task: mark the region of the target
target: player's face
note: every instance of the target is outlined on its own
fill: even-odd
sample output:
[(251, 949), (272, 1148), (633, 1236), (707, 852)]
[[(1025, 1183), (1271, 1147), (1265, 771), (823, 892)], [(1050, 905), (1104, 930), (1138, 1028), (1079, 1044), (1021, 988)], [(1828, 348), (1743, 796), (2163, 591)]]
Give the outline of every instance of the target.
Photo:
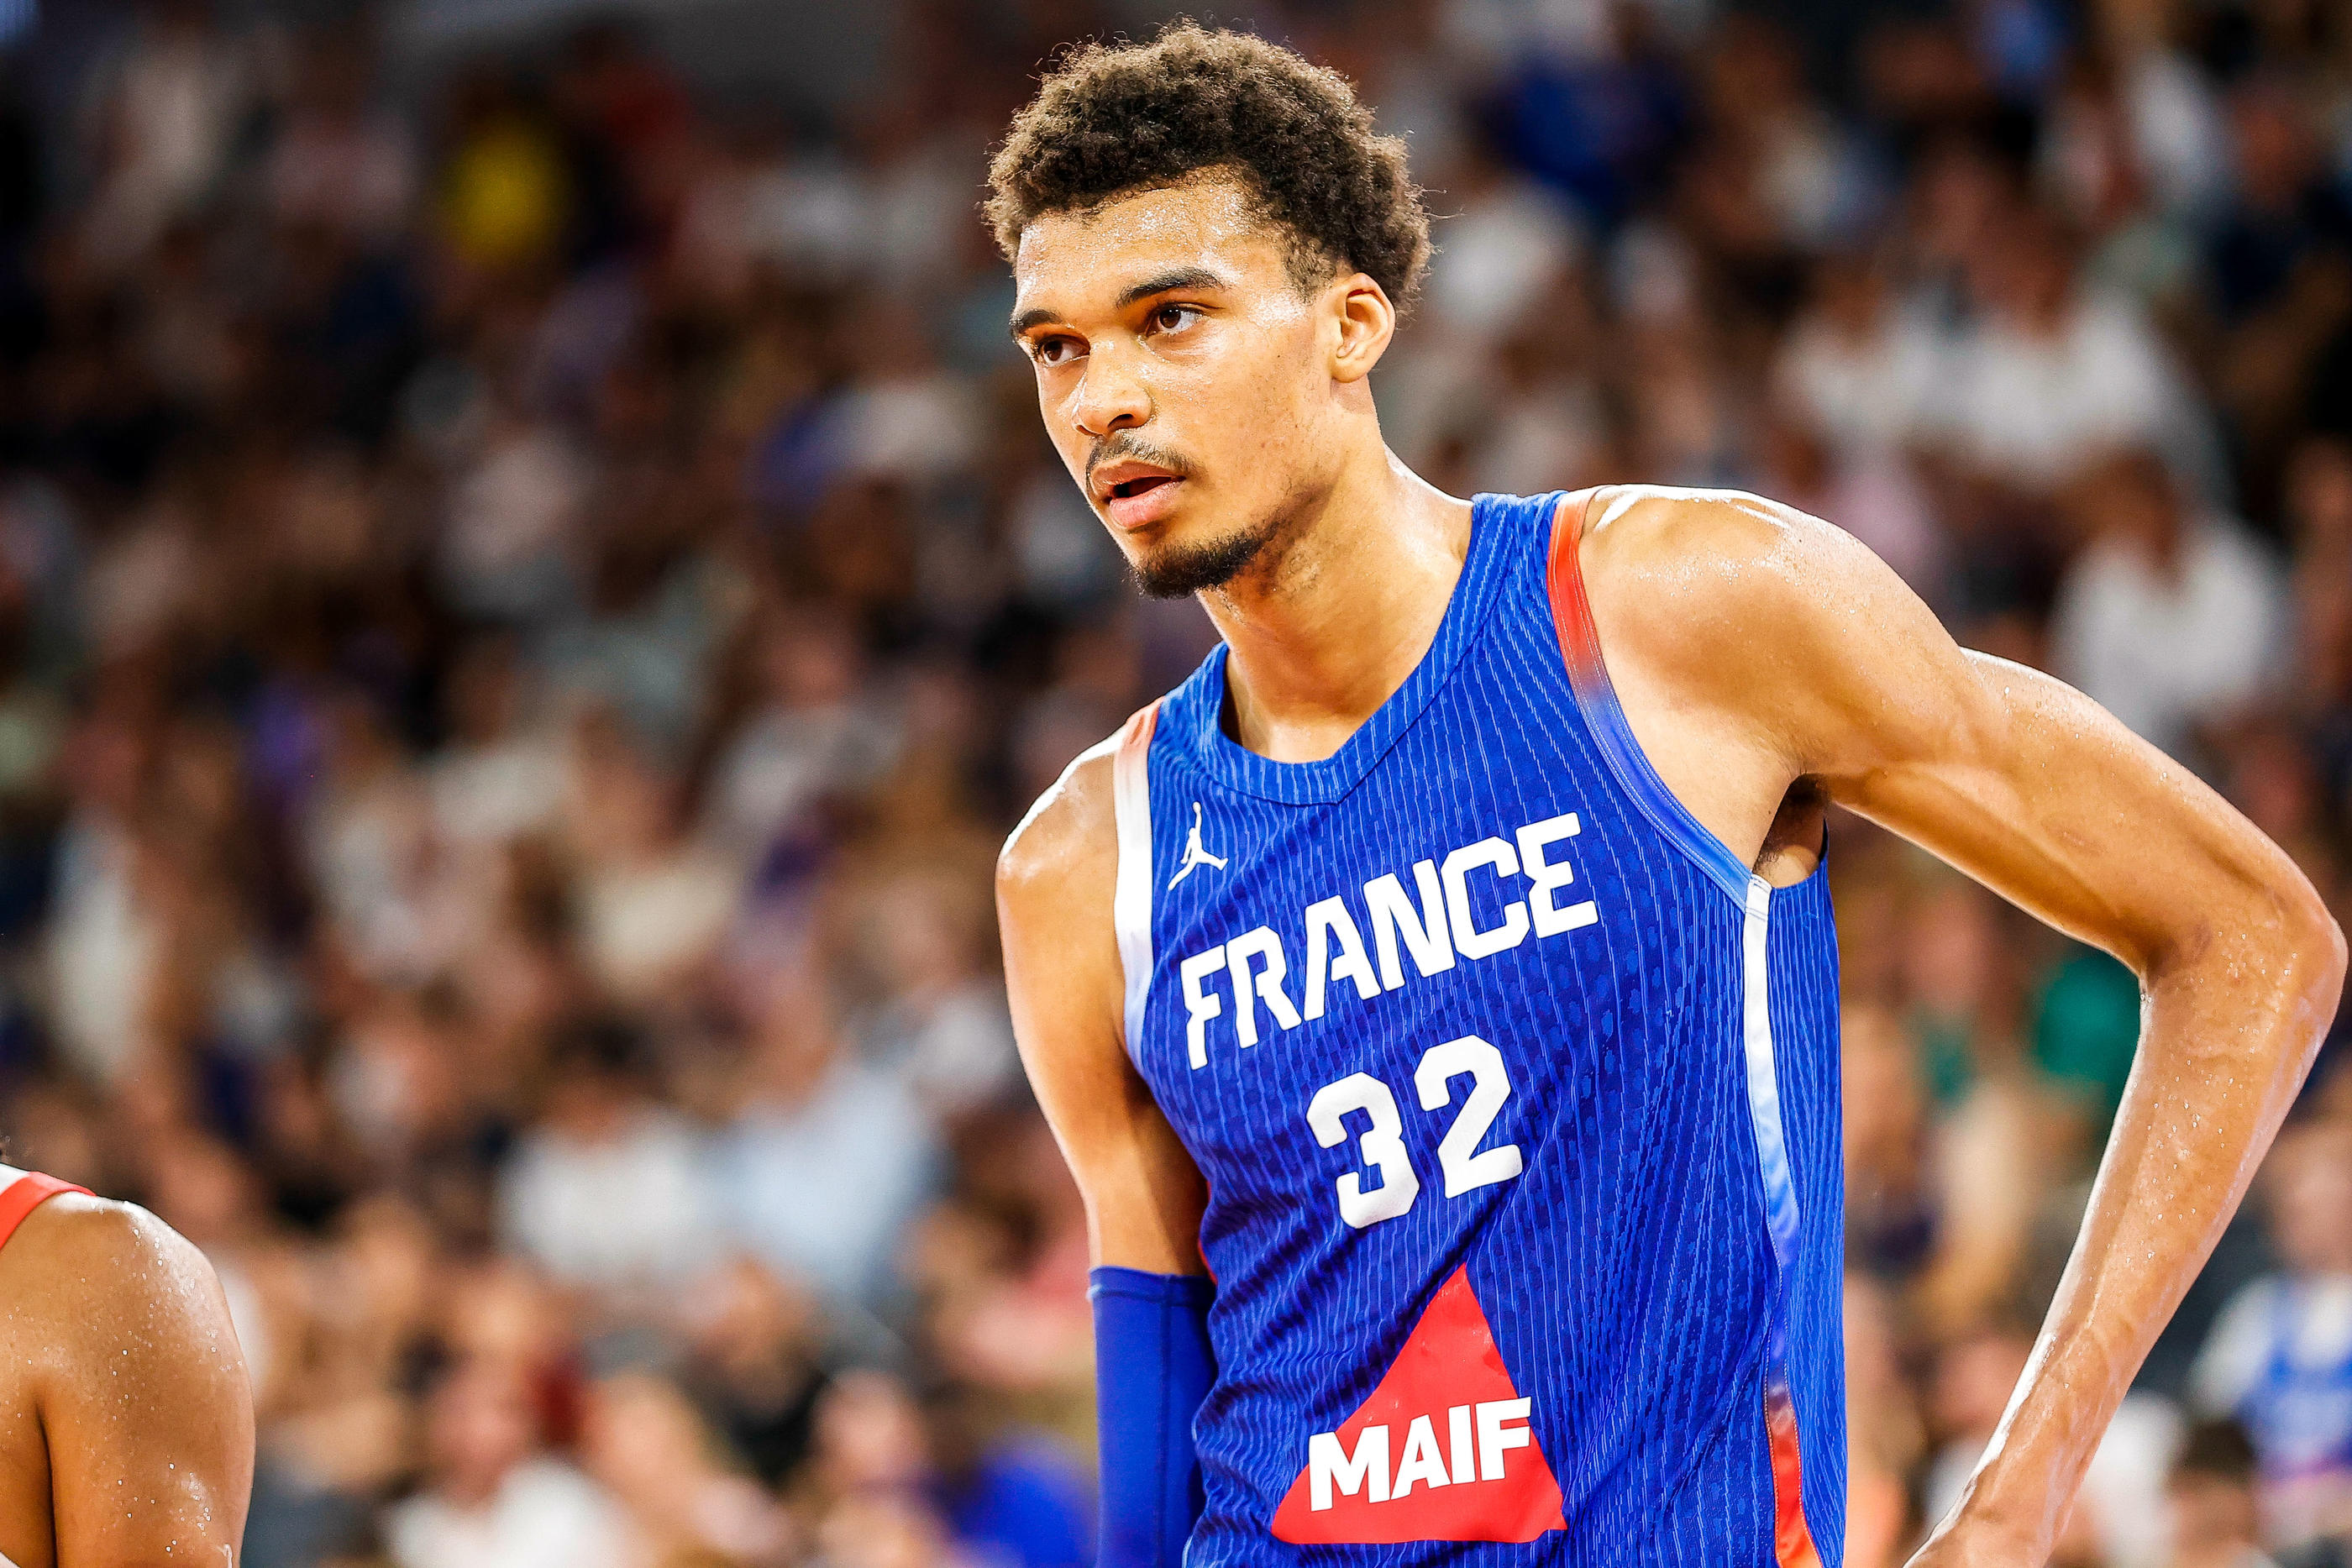
[(1033, 361), (1044, 422), (1066, 464), (1149, 591), (1170, 596), (1222, 585), (1246, 567), (1323, 481), (1332, 444), (1318, 439), (1333, 400), (1329, 354), (1340, 333), (1329, 290), (1303, 291), (1288, 266), (1285, 236), (1259, 218), (1244, 191), (1229, 182), (1209, 177), (1117, 200), (1093, 211), (1045, 215), (1025, 229), (1017, 252), (1014, 336)]

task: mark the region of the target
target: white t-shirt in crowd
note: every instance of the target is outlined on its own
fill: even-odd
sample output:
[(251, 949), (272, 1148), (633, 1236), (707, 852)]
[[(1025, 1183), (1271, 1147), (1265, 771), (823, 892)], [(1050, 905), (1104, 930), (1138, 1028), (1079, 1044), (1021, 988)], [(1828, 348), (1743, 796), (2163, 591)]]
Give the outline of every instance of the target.
[(706, 1180), (700, 1141), (681, 1119), (668, 1113), (649, 1111), (637, 1115), (616, 1137), (591, 1145), (540, 1129), (525, 1136), (499, 1186), (499, 1217), (502, 1237), (566, 1284), (609, 1288), (679, 1283), (709, 1265), (718, 1253), (717, 1205)]
[(1807, 317), (1790, 330), (1774, 369), (1775, 392), (1807, 416), (1811, 427), (1843, 453), (1873, 453), (1900, 447), (1920, 435), (1935, 404), (1936, 390), (1945, 378), (1944, 341), (1925, 312), (1889, 305), (1873, 332), (1852, 336), (1821, 317)]
[(2162, 574), (2142, 551), (2125, 544), (2101, 540), (2083, 551), (2062, 585), (2051, 626), (2053, 672), (2099, 702), (2136, 732), (2167, 751), (2178, 752), (2191, 724), (2218, 716), (2258, 695), (2281, 649), (2287, 616), (2284, 575), (2261, 547), (2234, 527), (2209, 521), (2193, 528), (2182, 544), (2178, 571)]
[(2183, 432), (2187, 406), (2179, 383), (2156, 336), (2137, 311), (2116, 301), (2094, 300), (2079, 304), (2058, 331), (2045, 338), (2028, 335), (2000, 322), (1987, 322), (1961, 337), (1948, 350), (1936, 422), (1974, 462), (2014, 484), (2042, 489), (2066, 480), (2090, 453), (2164, 443)]
[(509, 1472), (496, 1496), (481, 1510), (462, 1510), (427, 1493), (394, 1506), (388, 1521), (387, 1543), (397, 1568), (619, 1568), (617, 1547), (624, 1521), (618, 1511), (591, 1480), (566, 1464), (545, 1458), (525, 1461)]

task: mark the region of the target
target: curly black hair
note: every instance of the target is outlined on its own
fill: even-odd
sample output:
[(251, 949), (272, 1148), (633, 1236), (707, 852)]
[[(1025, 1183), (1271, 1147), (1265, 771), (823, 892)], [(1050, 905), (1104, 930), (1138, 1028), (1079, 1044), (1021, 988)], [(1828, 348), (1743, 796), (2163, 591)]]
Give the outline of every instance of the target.
[(1026, 225), (1045, 214), (1093, 207), (1129, 192), (1174, 184), (1204, 172), (1229, 173), (1244, 183), (1291, 240), (1290, 270), (1302, 287), (1318, 287), (1343, 266), (1371, 276), (1401, 310), (1411, 305), (1430, 252), (1429, 221), (1401, 138), (1381, 135), (1346, 78), (1262, 37), (1179, 21), (1145, 44), (1088, 45), (1067, 53), (1016, 118), (991, 165), (987, 215), (1009, 260)]

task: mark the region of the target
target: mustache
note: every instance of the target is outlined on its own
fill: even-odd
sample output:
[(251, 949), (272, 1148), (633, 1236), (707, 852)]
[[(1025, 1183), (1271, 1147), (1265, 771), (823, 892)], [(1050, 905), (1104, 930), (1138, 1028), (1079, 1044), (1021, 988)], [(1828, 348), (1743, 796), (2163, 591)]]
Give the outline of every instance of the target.
[(1130, 458), (1166, 468), (1181, 478), (1191, 475), (1190, 464), (1179, 455), (1127, 432), (1115, 432), (1095, 442), (1088, 455), (1082, 477), (1084, 483), (1090, 488), (1093, 472), (1104, 462), (1123, 458)]

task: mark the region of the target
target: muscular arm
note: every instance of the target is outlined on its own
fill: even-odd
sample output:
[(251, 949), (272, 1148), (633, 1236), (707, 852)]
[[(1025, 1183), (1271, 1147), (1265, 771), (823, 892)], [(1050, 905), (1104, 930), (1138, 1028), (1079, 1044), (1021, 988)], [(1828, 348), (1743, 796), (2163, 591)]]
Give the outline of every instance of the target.
[[(1937, 854), (2051, 925), (2115, 954), (2139, 976), (2144, 996), (2140, 1047), (2076, 1245), (2024, 1377), (1965, 1496), (1920, 1561), (2038, 1564), (2056, 1534), (2091, 1455), (2137, 1369), (2233, 1211), (2298, 1088), (2336, 1004), (2346, 963), (2343, 938), (2314, 891), (2283, 852), (2205, 786), (2071, 688), (2018, 665), (1960, 650), (1893, 573), (1845, 534), (1804, 517), (1745, 498), (1656, 497), (1611, 508), (1604, 499), (1584, 550), (1603, 646), (1629, 674), (1628, 716), (1675, 789), (1740, 853), (1757, 851), (1780, 795), (1799, 779)], [(1716, 737), (1711, 768), (1700, 766), (1699, 737)]]
[(1111, 912), (1117, 853), (1108, 751), (1099, 749), (1076, 762), (1013, 836), (999, 866), (1000, 914), (1015, 1033), (1031, 1081), (1078, 1184), (1087, 1207), (1091, 1251), (1102, 1515), (1099, 1568), (1174, 1568), (1202, 1508), (1201, 1470), (1192, 1437), (1192, 1419), (1214, 1375), (1205, 1322), (1211, 1294), (1198, 1245), (1205, 1193), (1201, 1176), (1129, 1060), (1123, 1040), (1122, 976)]
[(247, 1372), (218, 1281), (201, 1252), (143, 1210), (69, 1196), (52, 1199), (30, 1215), (9, 1247), (38, 1251), (57, 1355), (40, 1380), (37, 1405), (48, 1448), (58, 1568), (229, 1568), (241, 1540), (252, 1480), (255, 1427)]
[(1165, 1274), (1201, 1273), (1198, 1232), (1205, 1198), (1201, 1177), (1129, 1061), (1123, 1041), (1122, 977), (1111, 913), (1117, 856), (1108, 754), (1098, 751), (1080, 759), (1040, 801), (1009, 841), (1000, 862), (997, 891), (1010, 1001), (1020, 1052), (1039, 1101), (1086, 1201), (1094, 1263)]

